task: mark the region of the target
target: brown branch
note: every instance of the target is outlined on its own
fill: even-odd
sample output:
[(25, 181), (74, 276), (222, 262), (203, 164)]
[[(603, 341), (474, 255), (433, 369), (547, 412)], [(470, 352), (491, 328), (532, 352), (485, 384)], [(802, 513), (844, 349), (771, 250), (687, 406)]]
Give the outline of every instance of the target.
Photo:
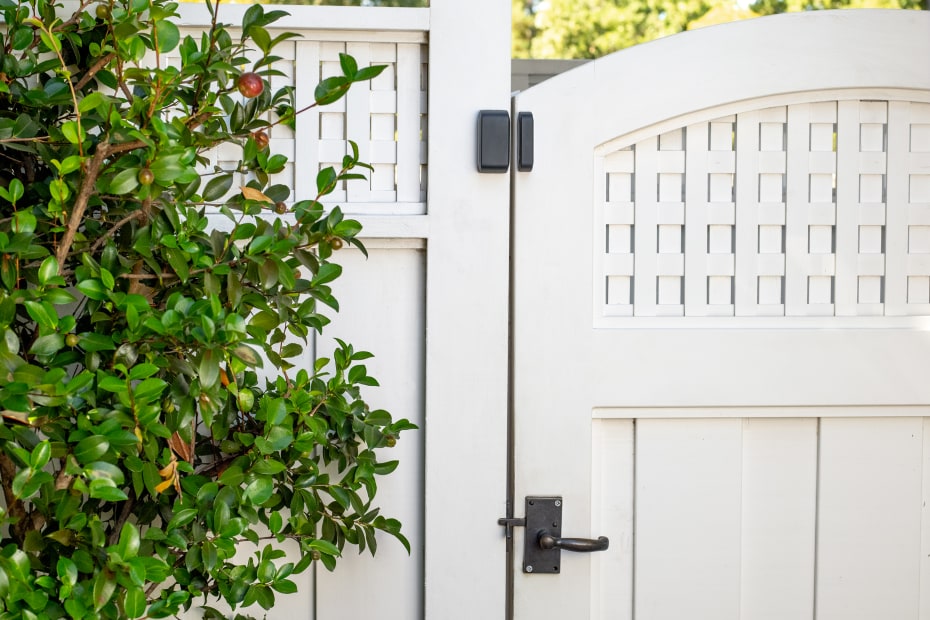
[(69, 488), (73, 480), (73, 476), (67, 473), (67, 467), (63, 463), (57, 474), (55, 480), (55, 490), (64, 490)]
[(79, 6), (69, 19), (64, 21), (56, 26), (50, 31), (55, 32), (59, 32), (63, 31), (70, 26), (78, 23), (86, 9), (91, 3), (89, 0), (82, 0)]
[[(12, 489), (12, 483), (16, 473), (16, 465), (6, 453), (0, 453), (0, 484), (2, 484), (2, 488), (7, 510), (7, 519), (17, 524), (11, 528), (12, 533), (21, 534), (20, 528), (23, 520), (26, 514), (22, 501), (15, 496)], [(20, 536), (19, 541), (23, 540)]]
[(179, 279), (176, 273), (171, 273), (147, 274), (141, 273), (125, 273), (118, 276), (120, 278), (131, 280), (149, 280), (156, 279), (160, 280), (165, 279)]
[(0, 139), (0, 143), (10, 143), (33, 142), (49, 142), (49, 136), (35, 136), (37, 137), (25, 138), (8, 138)]
[(97, 60), (87, 71), (79, 81), (75, 85), (75, 90), (79, 91), (105, 66), (117, 55), (111, 52)]
[(76, 199), (73, 208), (67, 227), (62, 237), (61, 242), (56, 251), (56, 259), (59, 265), (59, 271), (65, 271), (65, 262), (70, 252), (76, 234), (81, 225), (90, 198), (94, 191), (95, 183), (108, 156), (130, 151), (145, 146), (144, 142), (139, 140), (118, 144), (106, 143), (99, 145), (85, 171), (82, 183)]
[(89, 250), (89, 253), (92, 255), (111, 238), (117, 233), (120, 228), (132, 221), (136, 219), (144, 219), (146, 215), (145, 211), (141, 210), (137, 210), (132, 212), (115, 223), (106, 233), (96, 240)]
[(135, 506), (135, 494), (131, 491), (130, 498), (124, 501), (119, 515), (114, 524), (113, 528), (109, 534), (107, 544), (110, 545), (115, 545), (119, 540), (122, 527), (132, 514), (133, 509)]

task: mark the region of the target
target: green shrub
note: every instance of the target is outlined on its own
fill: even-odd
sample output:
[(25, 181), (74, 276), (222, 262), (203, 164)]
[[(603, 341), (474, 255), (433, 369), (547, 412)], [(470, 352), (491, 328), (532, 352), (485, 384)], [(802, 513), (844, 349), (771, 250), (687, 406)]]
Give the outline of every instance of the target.
[[(346, 543), (375, 552), (377, 529), (393, 535), (409, 548), (397, 522), (375, 509), (376, 476), (391, 473), (397, 462), (380, 462), (374, 449), (393, 446), (399, 433), (414, 426), (366, 405), (360, 389), (377, 384), (362, 362), (371, 355), (339, 340), (330, 360), (319, 358), (311, 368), (298, 367), (307, 342), (328, 323), (321, 306), (339, 309), (329, 286), (342, 270), (330, 257), (346, 243), (365, 251), (357, 238), (361, 225), (319, 202), (339, 184), (363, 177), (354, 144), (339, 170), (328, 168), (317, 175), (318, 198), (290, 203), (290, 189), (273, 181), (287, 159), (268, 150), (268, 131), (296, 120), (292, 87), (271, 92), (275, 45), (295, 35), (271, 33), (267, 27), (285, 13), (253, 6), (245, 13), (240, 37), (218, 21), (216, 6), (207, 3), (214, 23), (201, 37), (182, 37), (176, 22), (176, 4), (165, 0), (110, 0), (62, 17), (49, 0), (0, 0), (5, 27), (0, 36), (0, 471), (5, 506), (0, 523), (0, 618), (165, 618), (190, 607), (197, 598), (270, 608), (277, 593), (295, 592), (293, 577), (318, 560), (331, 570)], [(316, 106), (335, 101), (355, 82), (372, 78), (381, 71), (342, 56), (343, 76), (326, 79), (316, 88)], [(242, 146), (236, 169), (209, 169), (206, 152), (226, 142)], [(297, 542), (301, 552), (292, 564), (279, 548), (286, 538)], [(255, 543), (255, 553), (239, 561), (233, 556), (243, 542)], [(181, 56), (180, 68), (164, 62), (169, 51)]]

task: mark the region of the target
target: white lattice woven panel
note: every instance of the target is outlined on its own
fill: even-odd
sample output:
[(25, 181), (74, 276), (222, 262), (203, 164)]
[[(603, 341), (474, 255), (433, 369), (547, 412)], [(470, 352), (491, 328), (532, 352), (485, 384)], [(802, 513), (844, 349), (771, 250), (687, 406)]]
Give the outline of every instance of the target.
[[(374, 80), (355, 84), (346, 97), (331, 105), (311, 108), (298, 116), (294, 132), (282, 124), (273, 126), (269, 131), (271, 152), (287, 155), (289, 162), (282, 172), (273, 176), (272, 182), (292, 188), (291, 201), (311, 199), (317, 196), (316, 175), (321, 169), (332, 166), (338, 170), (345, 155), (350, 152), (348, 140), (358, 144), (361, 160), (372, 165), (373, 171), (362, 170), (369, 182), (355, 181), (338, 189), (326, 199), (327, 203), (340, 204), (345, 211), (360, 214), (424, 214), (426, 196), (427, 46), (416, 42), (334, 40), (331, 32), (314, 40), (314, 31), (301, 32), (302, 38), (282, 43), (275, 48), (275, 54), (281, 58), (272, 67), (283, 74), (270, 79), (274, 91), (284, 86), (294, 86), (297, 110), (314, 103), (314, 89), (321, 80), (341, 73), (339, 53), (348, 53), (355, 58), (359, 66), (386, 65), (384, 71)], [(234, 170), (241, 158), (241, 147), (229, 144), (209, 153), (210, 169)], [(176, 54), (165, 61), (177, 65), (181, 62)], [(248, 180), (244, 176), (234, 188)]]
[(930, 316), (930, 103), (844, 100), (794, 104), (740, 113), (668, 131), (602, 155), (597, 173), (605, 176), (597, 206), (595, 239), (605, 240), (596, 255), (596, 306), (601, 316), (780, 317)]

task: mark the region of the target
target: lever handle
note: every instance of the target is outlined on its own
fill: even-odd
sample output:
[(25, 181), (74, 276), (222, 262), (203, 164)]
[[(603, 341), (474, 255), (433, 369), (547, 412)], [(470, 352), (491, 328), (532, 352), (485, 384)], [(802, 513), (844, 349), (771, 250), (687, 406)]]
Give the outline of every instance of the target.
[(609, 540), (606, 536), (601, 536), (596, 539), (574, 538), (559, 538), (552, 535), (546, 530), (539, 531), (538, 541), (539, 547), (546, 550), (553, 549), (562, 549), (567, 551), (582, 552), (589, 552), (602, 551), (608, 549), (609, 545)]

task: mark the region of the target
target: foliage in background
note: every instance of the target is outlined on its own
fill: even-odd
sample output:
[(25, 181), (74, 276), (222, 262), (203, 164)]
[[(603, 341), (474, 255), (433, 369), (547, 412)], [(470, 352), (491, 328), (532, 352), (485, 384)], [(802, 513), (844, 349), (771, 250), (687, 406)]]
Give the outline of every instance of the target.
[(268, 3), (275, 4), (314, 5), (341, 6), (362, 6), (385, 7), (424, 7), (429, 5), (429, 0), (269, 0)]
[(571, 59), (596, 58), (630, 46), (698, 27), (757, 16), (791, 11), (846, 8), (893, 8), (918, 9), (930, 7), (926, 0), (757, 0), (747, 7), (728, 0), (512, 0), (512, 55), (516, 58), (560, 58)]
[[(373, 506), (377, 476), (393, 471), (397, 461), (381, 462), (374, 449), (393, 446), (399, 433), (413, 425), (368, 406), (359, 392), (375, 383), (362, 361), (371, 355), (340, 341), (330, 360), (320, 358), (312, 368), (297, 367), (307, 342), (328, 323), (322, 306), (339, 309), (329, 286), (342, 269), (329, 258), (345, 244), (358, 245), (359, 224), (319, 201), (339, 184), (363, 177), (354, 144), (340, 167), (319, 172), (317, 198), (292, 203), (289, 188), (273, 181), (287, 159), (268, 150), (269, 131), (296, 120), (292, 87), (270, 92), (275, 45), (295, 36), (268, 29), (284, 13), (253, 6), (245, 13), (241, 37), (220, 23), (212, 3), (213, 26), (197, 37), (182, 37), (176, 22), (176, 4), (165, 0), (109, 0), (62, 15), (50, 0), (0, 0), (5, 27), (0, 34), (0, 474), (5, 508), (0, 511), (0, 618), (154, 618), (171, 616), (199, 601), (272, 607), (276, 594), (296, 591), (293, 577), (318, 560), (331, 570), (346, 543), (375, 552), (377, 529), (395, 536), (409, 549), (398, 524)], [(336, 101), (357, 81), (371, 79), (381, 70), (341, 57), (342, 75), (326, 79), (316, 88), (316, 106)], [(207, 151), (223, 144), (240, 145), (241, 159), (233, 169), (208, 168)], [(301, 549), (296, 564), (284, 560), (281, 543), (290, 539)], [(246, 542), (254, 544), (254, 553), (234, 557)], [(179, 67), (165, 62), (169, 51), (181, 57)]]

